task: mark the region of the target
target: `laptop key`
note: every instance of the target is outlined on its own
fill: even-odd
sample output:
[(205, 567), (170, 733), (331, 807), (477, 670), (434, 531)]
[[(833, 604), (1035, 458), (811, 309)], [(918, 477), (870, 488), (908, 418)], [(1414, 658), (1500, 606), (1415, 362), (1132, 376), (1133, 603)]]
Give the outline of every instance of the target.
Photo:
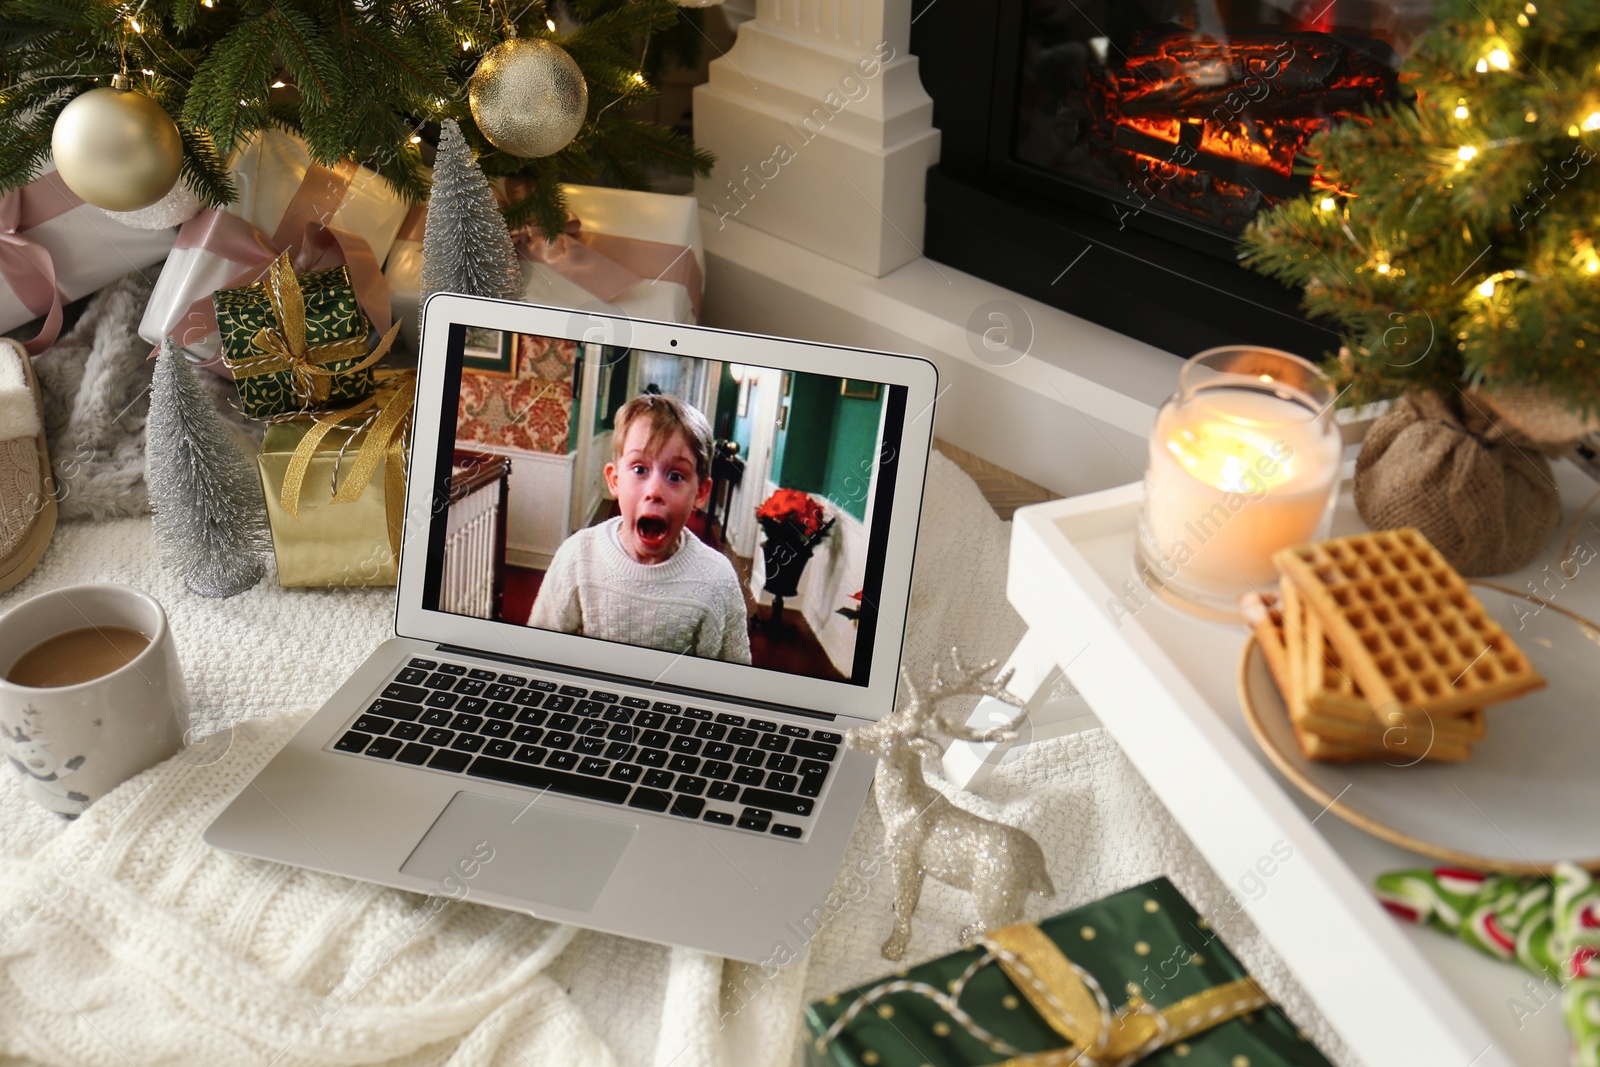
[(617, 781), (633, 783), (638, 781), (642, 773), (642, 768), (635, 764), (627, 763), (616, 763), (607, 777)]
[(761, 732), (770, 733), (777, 731), (777, 724), (769, 721), (757, 719), (751, 719), (748, 724), (750, 728)]
[(731, 813), (713, 810), (705, 812), (702, 817), (703, 821), (719, 825), (731, 825), (735, 819)]
[(584, 697), (588, 696), (588, 692), (587, 688), (575, 685), (566, 684), (560, 686), (560, 693), (564, 695), (575, 697)]
[(352, 726), (354, 730), (380, 735), (386, 734), (394, 724), (394, 720), (371, 714), (363, 714), (357, 718)]
[(759, 785), (765, 780), (765, 772), (758, 767), (741, 766), (735, 769), (733, 776), (733, 782), (743, 785)]
[(437, 667), (436, 661), (419, 657), (413, 657), (409, 662), (409, 667), (432, 671)]
[(427, 706), (435, 708), (453, 708), (460, 698), (456, 694), (438, 691), (432, 693), (427, 697), (425, 702)]
[(524, 677), (510, 674), (500, 674), (498, 678), (499, 683), (514, 688), (520, 688), (524, 687), (528, 684), (528, 680)]
[(653, 788), (666, 789), (670, 788), (674, 778), (672, 773), (664, 770), (653, 769), (644, 771), (643, 784)]
[(740, 748), (734, 757), (734, 762), (745, 766), (760, 767), (766, 758), (764, 753), (754, 748)]
[(408, 667), (399, 672), (395, 680), (401, 683), (411, 685), (422, 685), (429, 675), (429, 671), (413, 667)]
[(823, 744), (812, 741), (795, 741), (789, 749), (792, 753), (802, 758), (823, 761), (831, 761), (836, 757), (838, 749), (835, 745)]
[(714, 722), (733, 727), (742, 727), (746, 724), (744, 716), (726, 713), (720, 713), (715, 716)]
[(770, 823), (771, 817), (771, 812), (750, 808), (746, 808), (739, 819), (737, 824), (740, 828), (765, 833)]
[(759, 735), (755, 730), (736, 728), (730, 731), (727, 737), (728, 742), (736, 746), (745, 747), (752, 747), (756, 745)]
[(546, 721), (548, 714), (541, 709), (533, 708), (524, 708), (517, 712), (515, 719), (518, 723), (535, 726), (540, 726)]
[(633, 760), (638, 751), (636, 746), (619, 741), (612, 741), (607, 747), (604, 752), (605, 757), (612, 760)]
[(670, 793), (641, 787), (634, 790), (628, 801), (629, 806), (652, 811), (663, 812), (667, 810), (672, 798)]
[(645, 730), (640, 736), (640, 741), (646, 748), (665, 748), (671, 740), (671, 735), (659, 730)]
[(619, 723), (611, 726), (606, 735), (613, 740), (625, 743), (633, 743), (637, 740), (638, 732), (634, 727)]
[(467, 668), (463, 665), (448, 663), (441, 663), (438, 667), (439, 672), (458, 676), (467, 674)]
[(694, 720), (681, 716), (672, 716), (667, 719), (666, 728), (669, 732), (677, 734), (690, 734), (696, 729)]
[(635, 715), (634, 722), (637, 726), (647, 729), (658, 729), (663, 726), (667, 717), (658, 712), (648, 711), (641, 711)]
[(549, 722), (550, 728), (565, 731), (573, 731), (578, 723), (577, 717), (569, 714), (558, 714), (551, 715)]
[(709, 721), (714, 718), (713, 713), (706, 710), (692, 707), (684, 709), (683, 714), (690, 718), (698, 720)]
[(617, 694), (608, 692), (598, 691), (593, 691), (589, 694), (591, 699), (606, 704), (616, 703), (619, 698)]
[(761, 750), (772, 752), (783, 752), (788, 749), (790, 742), (789, 738), (776, 734), (769, 734), (761, 737), (758, 746)]
[(800, 827), (783, 824), (772, 824), (770, 831), (773, 835), (790, 838), (797, 838), (801, 837), (801, 831)]
[(806, 738), (810, 736), (810, 732), (807, 728), (791, 724), (783, 724), (780, 728), (780, 732), (785, 735), (796, 738)]
[(506, 720), (513, 718), (518, 710), (515, 705), (507, 702), (496, 702), (490, 704), (484, 713), (491, 718)]
[(796, 757), (791, 754), (772, 753), (767, 757), (766, 766), (768, 770), (786, 773), (791, 773), (795, 771), (797, 762)]
[(545, 697), (541, 706), (548, 710), (555, 712), (566, 712), (570, 710), (575, 702), (572, 697), (558, 694), (552, 694)]
[(458, 680), (453, 688), (454, 692), (469, 696), (478, 696), (485, 690), (485, 683), (481, 680), (470, 678)]
[(707, 759), (700, 769), (700, 773), (709, 778), (719, 780), (727, 780), (733, 772), (733, 766), (729, 763)]
[(352, 730), (345, 733), (334, 746), (338, 750), (347, 752), (358, 753), (363, 752), (374, 737), (370, 734)]
[(679, 754), (672, 756), (668, 764), (668, 768), (681, 773), (692, 774), (700, 770), (700, 761), (699, 757)]
[(568, 773), (545, 766), (533, 766), (520, 762), (506, 761), (480, 755), (472, 763), (467, 773), (472, 776), (535, 788), (539, 788), (619, 805), (626, 799), (631, 787), (625, 783)]
[(709, 787), (708, 794), (711, 800), (726, 801), (736, 801), (739, 791), (738, 786), (728, 782), (712, 782)]
[(415, 743), (408, 743), (397, 757), (397, 761), (417, 765), (425, 763), (434, 750), (426, 745)]
[(620, 703), (627, 707), (635, 709), (647, 709), (651, 706), (649, 699), (633, 696), (625, 696), (621, 698)]
[(540, 764), (548, 754), (548, 750), (531, 744), (522, 744), (517, 749), (513, 758), (519, 762), (530, 764)]
[(420, 687), (391, 682), (380, 694), (383, 699), (419, 704), (427, 697), (427, 690)]
[(573, 709), (575, 714), (582, 716), (597, 716), (604, 712), (608, 707), (606, 703), (589, 699), (579, 701)]
[(481, 716), (466, 714), (457, 714), (450, 724), (451, 728), (460, 731), (476, 731), (482, 726), (484, 721)]
[(694, 732), (696, 736), (709, 741), (722, 741), (726, 734), (727, 730), (725, 726), (711, 722), (701, 722)]
[(527, 684), (528, 688), (538, 690), (545, 693), (554, 692), (557, 687), (553, 682), (542, 679), (530, 679)]
[(421, 736), (425, 728), (421, 723), (413, 722), (399, 722), (390, 732), (389, 736), (406, 741), (414, 740)]
[(478, 752), (484, 745), (486, 740), (482, 736), (470, 733), (459, 733), (451, 743), (451, 749), (467, 752)]
[(426, 731), (423, 736), (422, 741), (427, 744), (435, 746), (448, 746), (455, 736), (451, 730), (435, 727)]
[(732, 759), (735, 749), (733, 745), (723, 742), (712, 742), (705, 745), (701, 754), (708, 759), (727, 761)]
[(668, 760), (668, 753), (662, 749), (645, 748), (640, 751), (636, 758), (637, 762), (644, 766), (657, 768), (665, 766)]
[(510, 701), (514, 696), (517, 690), (513, 687), (501, 684), (490, 684), (484, 688), (482, 696), (490, 701)]
[(798, 816), (809, 816), (815, 806), (812, 800), (773, 791), (746, 787), (742, 792), (740, 802), (750, 807), (765, 808)]
[(842, 744), (843, 738), (841, 734), (834, 732), (818, 730), (812, 732), (812, 739), (818, 742), (836, 745)]
[(689, 736), (675, 736), (671, 741), (668, 747), (672, 752), (691, 754), (698, 754), (702, 744), (699, 739)]
[(466, 768), (473, 756), (466, 752), (447, 750), (438, 750), (428, 762), (429, 767), (458, 773)]
[(544, 732), (541, 728), (528, 725), (520, 725), (515, 727), (510, 736), (513, 741), (528, 743), (536, 743), (541, 740)]
[(674, 703), (659, 701), (655, 701), (651, 706), (654, 711), (669, 715), (677, 715), (681, 713), (681, 706)]
[(576, 769), (581, 757), (571, 751), (553, 751), (546, 760), (545, 765), (549, 768), (565, 771), (571, 771)]
[(613, 705), (607, 707), (601, 717), (606, 721), (619, 724), (627, 724), (632, 722), (633, 712), (629, 709)]
[(592, 756), (583, 758), (578, 767), (579, 773), (589, 775), (603, 777), (608, 773), (611, 767), (610, 761)]
[(532, 707), (538, 707), (546, 697), (543, 693), (531, 688), (526, 688), (518, 691), (513, 698), (515, 702), (521, 705)]
[(799, 783), (798, 776), (776, 772), (770, 772), (765, 783), (766, 788), (782, 792), (794, 792)]
[(603, 737), (587, 736), (580, 736), (573, 745), (573, 751), (581, 755), (592, 756), (597, 756), (601, 754), (608, 743)]
[(610, 730), (610, 725), (599, 719), (586, 719), (578, 721), (576, 733), (587, 736), (603, 736)]
[(455, 715), (449, 709), (428, 709), (421, 717), (420, 722), (427, 726), (447, 726)]
[(543, 743), (548, 747), (555, 749), (569, 749), (576, 738), (572, 733), (559, 731), (551, 731), (546, 733)]
[(515, 726), (509, 721), (497, 719), (490, 719), (485, 721), (483, 725), (478, 732), (489, 737), (500, 738), (509, 737)]
[(512, 758), (518, 747), (514, 742), (503, 739), (495, 739), (487, 742), (483, 750), (484, 754), (498, 758)]
[(383, 759), (393, 758), (403, 747), (403, 742), (390, 737), (381, 737), (374, 740), (365, 752), (366, 755)]
[(386, 699), (377, 699), (367, 709), (369, 713), (406, 721), (414, 721), (423, 713), (421, 705)]
[(799, 773), (803, 778), (814, 777), (821, 778), (826, 776), (830, 769), (829, 764), (814, 760), (802, 760), (799, 766)]
[(440, 672), (431, 675), (422, 683), (425, 687), (435, 690), (450, 690), (457, 680), (451, 675)]
[(699, 796), (704, 794), (709, 783), (705, 778), (688, 774), (680, 774), (674, 785), (674, 790), (679, 793), (694, 796)]
[(468, 675), (469, 678), (486, 682), (495, 682), (498, 678), (498, 672), (480, 668), (469, 670)]
[(675, 795), (672, 801), (670, 809), (671, 814), (691, 819), (698, 819), (705, 806), (704, 799), (694, 796)]

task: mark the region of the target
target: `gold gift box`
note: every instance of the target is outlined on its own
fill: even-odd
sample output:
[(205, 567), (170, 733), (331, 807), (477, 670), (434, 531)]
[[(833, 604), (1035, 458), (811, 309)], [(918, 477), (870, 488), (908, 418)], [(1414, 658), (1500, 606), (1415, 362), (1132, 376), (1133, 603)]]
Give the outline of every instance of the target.
[(398, 566), (389, 541), (384, 470), (380, 464), (356, 501), (333, 503), (335, 471), (344, 484), (367, 432), (340, 426), (329, 431), (311, 460), (300, 497), (297, 520), (284, 509), (281, 496), (287, 470), (296, 447), (317, 422), (309, 416), (268, 426), (258, 460), (271, 529), (281, 587), (348, 587), (395, 586)]

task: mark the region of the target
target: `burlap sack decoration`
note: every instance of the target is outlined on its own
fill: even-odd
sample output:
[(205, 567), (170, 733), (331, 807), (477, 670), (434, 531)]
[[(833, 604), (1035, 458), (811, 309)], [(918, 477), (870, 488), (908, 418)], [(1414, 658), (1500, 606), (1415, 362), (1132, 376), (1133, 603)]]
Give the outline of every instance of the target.
[(1370, 428), (1358, 458), (1354, 490), (1358, 512), (1373, 530), (1416, 526), (1464, 576), (1488, 576), (1514, 570), (1535, 558), (1560, 521), (1561, 503), (1547, 459), (1532, 442), (1491, 422), (1488, 409), (1466, 395), (1460, 409), (1433, 392), (1405, 395)]

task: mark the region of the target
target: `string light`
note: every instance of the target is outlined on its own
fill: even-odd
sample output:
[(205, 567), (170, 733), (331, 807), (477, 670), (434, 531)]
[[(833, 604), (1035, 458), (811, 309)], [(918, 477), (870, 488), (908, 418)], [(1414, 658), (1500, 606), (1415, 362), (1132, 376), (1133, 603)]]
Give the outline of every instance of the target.
[(138, 19), (131, 16), (128, 21), (129, 27), (136, 33), (142, 33), (142, 25)]
[(462, 40), (461, 47), (463, 52), (467, 52), (471, 50), (472, 42), (470, 39)]
[(1491, 277), (1486, 279), (1476, 287), (1477, 293), (1486, 298), (1492, 298), (1494, 294), (1496, 286), (1496, 279)]
[(414, 145), (420, 143), (422, 139), (420, 135), (413, 134), (409, 139), (409, 143)]
[(553, 19), (547, 17), (546, 24), (550, 33), (557, 33), (557, 25)]
[(1319, 204), (1320, 210), (1327, 212), (1333, 211), (1337, 205), (1333, 197), (1323, 197)]
[(1390, 273), (1392, 268), (1388, 262), (1378, 262), (1375, 268), (1376, 272), (1382, 275), (1386, 275)]
[(1532, 15), (1537, 14), (1537, 8), (1535, 4), (1531, 2), (1529, 2), (1524, 5), (1524, 10), (1527, 14)]
[(1509, 55), (1504, 49), (1496, 48), (1489, 53), (1488, 60), (1489, 64), (1496, 69), (1501, 70), (1505, 70), (1509, 69), (1511, 62)]
[(1537, 121), (1537, 116), (1536, 112), (1529, 110), (1524, 116), (1525, 123), (1533, 123)]
[(287, 85), (284, 81), (280, 79), (281, 80), (275, 80), (271, 85), (272, 88), (283, 88)]
[(1600, 111), (1590, 113), (1581, 126), (1585, 130), (1593, 131), (1600, 128)]
[(1569, 126), (1567, 131), (1570, 136), (1575, 138), (1580, 136), (1581, 132), (1580, 128), (1575, 124)]
[(642, 85), (646, 84), (646, 78), (642, 72), (637, 72), (633, 74), (632, 79), (637, 84)]
[(1458, 150), (1458, 157), (1461, 162), (1467, 162), (1473, 159), (1478, 154), (1478, 150), (1474, 146), (1468, 145), (1463, 145)]
[(1486, 73), (1489, 69), (1487, 60), (1480, 58), (1477, 62), (1475, 70), (1479, 73)]
[(214, 0), (201, 0), (202, 6), (208, 9), (212, 9), (214, 6)]
[(1458, 100), (1458, 104), (1454, 110), (1454, 117), (1459, 120), (1466, 120), (1469, 116), (1469, 111), (1463, 100)]

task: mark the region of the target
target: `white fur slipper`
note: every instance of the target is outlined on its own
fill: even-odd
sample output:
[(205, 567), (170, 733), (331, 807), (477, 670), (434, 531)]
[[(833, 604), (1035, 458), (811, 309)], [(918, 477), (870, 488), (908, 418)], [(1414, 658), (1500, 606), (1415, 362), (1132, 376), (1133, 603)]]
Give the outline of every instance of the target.
[(0, 592), (12, 588), (30, 574), (52, 539), (57, 517), (57, 505), (45, 438), (41, 392), (32, 363), (22, 346), (11, 340), (0, 339)]

